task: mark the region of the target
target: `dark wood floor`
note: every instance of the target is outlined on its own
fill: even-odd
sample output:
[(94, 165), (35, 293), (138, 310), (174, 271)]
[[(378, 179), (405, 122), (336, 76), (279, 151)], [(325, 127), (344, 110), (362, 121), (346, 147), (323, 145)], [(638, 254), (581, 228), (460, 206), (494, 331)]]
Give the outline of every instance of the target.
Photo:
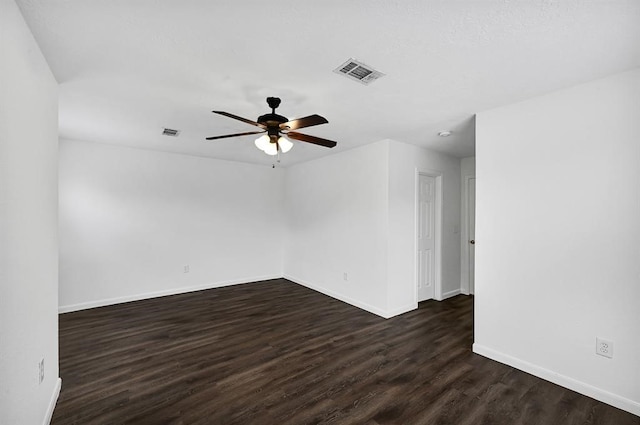
[(640, 418), (472, 353), (472, 297), (459, 296), (443, 302), (423, 302), (419, 309), (388, 321), (284, 280), (273, 280), (69, 313), (60, 316), (60, 362), (63, 385), (52, 425), (74, 424), (359, 424), (416, 424), (569, 425), (573, 424), (614, 425), (640, 424)]

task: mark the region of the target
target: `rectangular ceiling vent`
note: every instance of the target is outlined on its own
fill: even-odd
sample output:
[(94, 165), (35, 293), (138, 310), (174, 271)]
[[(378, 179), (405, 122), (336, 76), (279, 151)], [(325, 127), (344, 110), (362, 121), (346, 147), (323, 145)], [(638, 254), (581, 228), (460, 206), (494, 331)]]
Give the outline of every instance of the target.
[(164, 128), (162, 134), (162, 135), (176, 137), (179, 135), (180, 131), (180, 130), (171, 129), (167, 128)]
[(369, 66), (355, 59), (351, 58), (334, 70), (334, 72), (345, 76), (351, 79), (358, 81), (363, 84), (367, 85), (385, 75)]

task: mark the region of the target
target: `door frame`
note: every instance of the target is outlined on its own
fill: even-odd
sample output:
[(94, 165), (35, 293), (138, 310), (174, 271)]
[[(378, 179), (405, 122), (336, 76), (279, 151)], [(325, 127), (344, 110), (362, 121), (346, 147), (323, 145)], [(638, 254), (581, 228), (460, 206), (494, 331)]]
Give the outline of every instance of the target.
[(470, 191), (469, 189), (470, 179), (476, 179), (476, 175), (465, 175), (463, 183), (463, 213), (463, 226), (461, 238), (461, 292), (466, 295), (474, 294), (474, 288), (472, 288), (471, 281), (472, 277), (470, 271), (470, 249), (469, 245), (470, 237), (470, 221), (471, 215), (469, 201)]
[(415, 290), (414, 294), (416, 305), (418, 301), (419, 268), (418, 251), (419, 212), (420, 178), (421, 175), (427, 176), (435, 178), (435, 184), (436, 190), (435, 197), (434, 250), (435, 248), (434, 259), (435, 268), (434, 275), (434, 299), (440, 301), (443, 299), (442, 294), (442, 255), (443, 247), (442, 243), (443, 237), (443, 173), (435, 170), (424, 170), (416, 169), (415, 174), (415, 187), (414, 214), (415, 218), (414, 227), (414, 286)]

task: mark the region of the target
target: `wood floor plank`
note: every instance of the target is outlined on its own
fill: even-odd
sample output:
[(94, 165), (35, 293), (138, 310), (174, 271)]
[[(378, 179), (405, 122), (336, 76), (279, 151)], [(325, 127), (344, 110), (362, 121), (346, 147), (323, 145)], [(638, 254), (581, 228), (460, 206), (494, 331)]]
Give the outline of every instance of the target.
[(152, 299), (60, 315), (60, 372), (64, 383), (53, 418), (52, 425), (181, 425), (362, 424), (542, 425), (557, 424), (640, 425), (640, 418), (472, 353), (473, 333), (473, 299), (462, 295), (442, 302), (428, 301), (420, 304), (420, 309), (386, 320), (287, 281), (275, 280)]

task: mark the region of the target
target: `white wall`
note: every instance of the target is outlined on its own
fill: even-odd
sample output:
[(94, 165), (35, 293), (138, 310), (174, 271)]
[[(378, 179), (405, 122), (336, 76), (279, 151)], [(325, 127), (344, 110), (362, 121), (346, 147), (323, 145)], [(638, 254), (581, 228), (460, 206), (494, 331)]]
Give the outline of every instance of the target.
[[(287, 168), (287, 188), (286, 195), (289, 226), (284, 265), (285, 277), (385, 317), (389, 317), (417, 308), (415, 273), (416, 171), (438, 171), (443, 174), (444, 196), (443, 267), (443, 293), (445, 297), (459, 293), (460, 233), (460, 165), (457, 159), (395, 141), (387, 140)], [(343, 279), (344, 272), (348, 273), (348, 282)]]
[(410, 303), (416, 303), (416, 180), (418, 171), (442, 174), (443, 196), (442, 268), (441, 299), (460, 294), (460, 160), (449, 156), (392, 140), (389, 146), (390, 203), (389, 234), (389, 307), (392, 311), (400, 310)]
[[(388, 318), (415, 308), (415, 171), (443, 171), (445, 207), (444, 218), (443, 293), (445, 297), (459, 293), (460, 160), (397, 142), (385, 141), (290, 167), (286, 170), (196, 157), (146, 151), (85, 142), (62, 140), (60, 154), (60, 298), (61, 312), (166, 294), (282, 276)], [(190, 265), (190, 274), (182, 273), (185, 264)]]
[[(385, 315), (387, 311), (387, 266), (388, 174), (387, 169), (388, 147), (386, 142), (379, 142), (374, 144), (289, 167), (286, 174), (286, 192), (288, 235), (285, 247), (284, 270), (287, 278), (380, 315)], [(344, 273), (348, 273), (348, 280), (344, 281)]]
[[(640, 142), (640, 70), (635, 70), (477, 115), (477, 214), (475, 338), (475, 351), (640, 415)], [(606, 338), (614, 342), (614, 359), (608, 359), (595, 354), (596, 337)]]
[(467, 158), (462, 158), (460, 159), (461, 167), (461, 175), (462, 177), (469, 176), (475, 176), (475, 157), (465, 157)]
[[(60, 299), (61, 312), (143, 298), (282, 276), (283, 193), (283, 169), (190, 156), (125, 148), (86, 142), (62, 140), (60, 148)], [(184, 273), (184, 265), (189, 265), (190, 273)]]
[[(59, 392), (58, 365), (58, 324), (57, 320), (58, 258), (57, 213), (57, 83), (13, 0), (0, 0), (0, 132), (0, 423), (28, 425), (48, 423), (51, 413)], [(38, 362), (44, 358), (45, 373), (44, 380), (40, 385)]]

